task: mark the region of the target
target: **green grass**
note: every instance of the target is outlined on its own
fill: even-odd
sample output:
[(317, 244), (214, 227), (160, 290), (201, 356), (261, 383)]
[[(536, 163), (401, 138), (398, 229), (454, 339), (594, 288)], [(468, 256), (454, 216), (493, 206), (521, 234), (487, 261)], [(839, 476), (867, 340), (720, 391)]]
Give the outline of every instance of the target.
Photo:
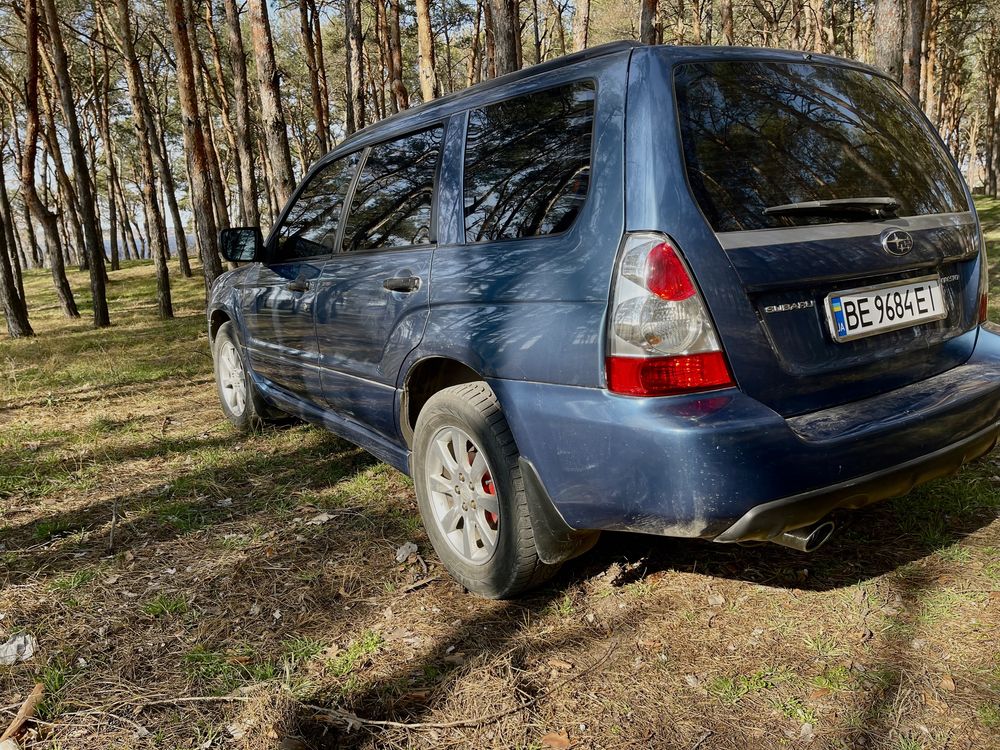
[(88, 583), (96, 577), (97, 573), (91, 569), (82, 569), (60, 577), (51, 582), (51, 587), (55, 590), (61, 592), (68, 592), (76, 589)]
[(774, 688), (777, 683), (789, 679), (789, 675), (782, 670), (762, 669), (748, 675), (738, 675), (734, 677), (720, 676), (713, 679), (706, 685), (708, 692), (726, 704), (735, 704), (744, 697), (751, 694), (766, 691)]
[(186, 613), (188, 609), (188, 603), (186, 597), (180, 594), (174, 594), (160, 593), (143, 605), (142, 610), (144, 613), (152, 617), (162, 617), (170, 615)]
[(248, 647), (237, 649), (233, 652), (223, 652), (210, 649), (204, 646), (197, 646), (183, 657), (183, 666), (190, 678), (204, 685), (214, 694), (227, 694), (248, 683), (273, 681), (281, 676), (281, 669), (274, 661), (259, 658), (258, 654)]
[(383, 643), (381, 636), (373, 631), (369, 630), (364, 633), (356, 640), (342, 653), (337, 655), (331, 662), (329, 667), (332, 674), (339, 677), (345, 676), (352, 672), (364, 661), (378, 652)]
[(816, 688), (823, 689), (827, 689), (835, 692), (849, 689), (853, 681), (851, 677), (850, 672), (846, 667), (840, 666), (836, 666), (825, 669), (823, 673), (812, 678), (812, 683)]
[(284, 651), (292, 658), (298, 662), (304, 662), (313, 658), (323, 651), (325, 647), (322, 641), (306, 637), (294, 637), (287, 640), (283, 645)]
[(807, 706), (800, 700), (796, 698), (792, 698), (777, 704), (777, 708), (782, 715), (786, 718), (801, 724), (808, 723), (815, 726), (817, 722), (817, 717), (813, 709)]

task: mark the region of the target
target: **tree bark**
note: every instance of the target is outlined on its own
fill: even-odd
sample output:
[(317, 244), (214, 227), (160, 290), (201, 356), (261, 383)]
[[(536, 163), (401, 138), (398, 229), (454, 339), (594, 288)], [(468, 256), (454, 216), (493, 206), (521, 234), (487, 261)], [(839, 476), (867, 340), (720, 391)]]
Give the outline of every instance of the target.
[(902, 43), (903, 49), (902, 84), (904, 89), (915, 103), (919, 105), (922, 57), (922, 45), (924, 33), (925, 0), (907, 0), (907, 20)]
[(158, 140), (152, 121), (152, 112), (132, 38), (132, 30), (128, 0), (115, 0), (118, 8), (121, 49), (125, 62), (126, 77), (132, 103), (133, 115), (142, 171), (145, 230), (155, 267), (157, 280), (157, 308), (161, 319), (173, 318), (173, 313), (168, 265), (169, 253), (165, 223), (160, 207), (151, 145)]
[(249, 0), (252, 38), (260, 92), (262, 125), (272, 166), (276, 193), (280, 204), (287, 202), (295, 188), (287, 131), (282, 106), (279, 75), (275, 60), (269, 17), (264, 0)]
[(329, 149), (325, 125), (316, 51), (316, 45), (313, 38), (313, 29), (308, 0), (299, 0), (300, 32), (304, 50), (309, 78), (311, 99), (313, 110), (315, 135), (319, 152), (324, 155)]
[(345, 5), (346, 62), (347, 66), (346, 82), (348, 106), (348, 116), (347, 129), (349, 134), (364, 127), (366, 123), (365, 108), (363, 57), (363, 40), (361, 26), (361, 13), (360, 0), (346, 0)]
[(80, 316), (66, 276), (61, 243), (59, 236), (57, 216), (47, 208), (38, 195), (34, 181), (38, 134), (40, 126), (38, 112), (40, 44), (38, 26), (39, 17), (36, 0), (25, 0), (24, 11), (26, 34), (26, 61), (27, 65), (25, 97), (26, 121), (23, 156), (21, 162), (21, 180), (24, 199), (33, 218), (42, 226), (47, 246), (54, 287), (64, 314), (71, 318)]
[(330, 116), (329, 87), (325, 63), (325, 57), (320, 15), (316, 6), (316, 0), (306, 0), (309, 4), (313, 27), (313, 32), (316, 43), (316, 56), (318, 75), (321, 89), (323, 120), (323, 129), (326, 134), (328, 144), (332, 145), (330, 133)]
[(899, 83), (902, 79), (903, 57), (903, 37), (904, 33), (903, 14), (903, 0), (876, 0), (875, 5), (874, 46), (874, 57), (875, 65)]
[(720, 15), (723, 39), (725, 45), (733, 46), (735, 43), (735, 37), (732, 0), (721, 0)]
[[(654, 45), (657, 41), (656, 25), (658, 0), (641, 0), (640, 27), (640, 40), (643, 44)], [(683, 23), (683, 19), (679, 22)]]
[[(4, 310), (9, 335), (13, 338), (32, 336), (33, 332), (28, 317), (21, 265), (17, 253), (13, 211), (4, 179), (0, 178), (0, 308)], [(0, 176), (4, 175), (3, 152), (0, 148)]]
[(93, 322), (95, 327), (105, 327), (110, 325), (105, 284), (106, 275), (103, 245), (94, 208), (93, 187), (90, 182), (90, 171), (78, 125), (76, 104), (69, 74), (69, 68), (54, 0), (43, 0), (44, 7), (53, 54), (53, 60), (63, 112), (63, 117), (69, 142), (80, 209), (82, 215), (84, 236), (88, 258), (93, 309)]
[(222, 266), (219, 258), (210, 182), (207, 151), (197, 98), (195, 77), (188, 28), (188, 20), (181, 0), (166, 0), (167, 8), (176, 55), (177, 81), (182, 114), (185, 145), (191, 163), (191, 197), (196, 231), (207, 291), (216, 278), (222, 273)]
[(19, 294), (11, 263), (8, 242), (8, 226), (5, 218), (0, 215), (0, 274), (0, 306), (4, 313), (8, 333), (11, 338), (34, 336), (23, 297)]
[(235, 123), (240, 187), (239, 196), (242, 211), (249, 226), (260, 226), (259, 195), (254, 166), (253, 141), (250, 122), (249, 98), (249, 87), (246, 60), (236, 0), (224, 0), (230, 61), (232, 66), (234, 97), (236, 110)]
[(579, 0), (576, 5), (573, 21), (573, 42), (574, 50), (579, 51), (587, 48), (589, 38), (590, 16), (590, 0)]
[[(408, 93), (402, 78), (403, 67), (402, 56), (402, 50), (400, 38), (400, 0), (389, 0), (389, 11), (387, 15), (387, 24), (388, 28), (387, 41), (389, 52), (390, 87), (392, 91), (397, 108), (401, 111), (409, 107)], [(477, 44), (477, 38), (472, 44)]]
[(166, 199), (166, 204), (170, 213), (179, 265), (182, 275), (186, 278), (192, 277), (186, 234), (179, 209), (176, 186), (169, 160), (165, 137), (165, 124), (162, 118), (162, 114), (158, 113), (157, 141), (154, 151), (161, 183)]
[(110, 77), (111, 69), (107, 45), (109, 41), (109, 35), (104, 20), (103, 14), (99, 14), (98, 19), (103, 45), (102, 49), (104, 68), (101, 84), (99, 123), (101, 137), (104, 143), (104, 151), (107, 174), (106, 178), (107, 192), (110, 260), (111, 270), (120, 270), (120, 252), (118, 243), (116, 206), (113, 194), (115, 187), (117, 166), (115, 160), (110, 131), (110, 94), (111, 84)]
[(490, 0), (495, 53), (496, 76), (500, 76), (520, 69), (521, 63), (521, 48), (520, 25), (517, 0)]
[(418, 34), (418, 67), (421, 86), (422, 100), (426, 102), (435, 99), (439, 94), (434, 47), (434, 39), (431, 25), (429, 0), (416, 0), (416, 11)]

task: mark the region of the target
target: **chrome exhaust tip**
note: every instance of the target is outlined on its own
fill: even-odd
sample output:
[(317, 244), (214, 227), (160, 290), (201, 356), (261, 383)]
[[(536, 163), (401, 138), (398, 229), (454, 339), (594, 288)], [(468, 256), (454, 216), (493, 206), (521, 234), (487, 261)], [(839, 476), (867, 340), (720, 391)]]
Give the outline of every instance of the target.
[(822, 521), (813, 525), (787, 531), (769, 540), (777, 544), (804, 552), (813, 552), (825, 543), (835, 530), (835, 524), (831, 521)]

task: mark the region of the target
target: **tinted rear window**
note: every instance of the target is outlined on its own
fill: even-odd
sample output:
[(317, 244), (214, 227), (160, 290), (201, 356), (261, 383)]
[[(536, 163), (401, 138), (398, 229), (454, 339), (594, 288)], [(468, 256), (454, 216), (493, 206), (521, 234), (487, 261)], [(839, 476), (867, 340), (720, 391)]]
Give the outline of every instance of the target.
[(593, 82), (581, 82), (517, 97), (470, 112), (464, 166), (466, 231), (467, 242), (478, 242), (556, 234), (565, 231), (573, 224), (585, 201), (589, 188), (595, 90)]
[(837, 221), (831, 217), (764, 215), (766, 207), (818, 200), (892, 196), (899, 204), (899, 217), (968, 210), (960, 180), (942, 147), (921, 117), (891, 82), (862, 71), (825, 65), (752, 62), (711, 62), (680, 65), (674, 75), (686, 168), (693, 193), (715, 231), (731, 231)]

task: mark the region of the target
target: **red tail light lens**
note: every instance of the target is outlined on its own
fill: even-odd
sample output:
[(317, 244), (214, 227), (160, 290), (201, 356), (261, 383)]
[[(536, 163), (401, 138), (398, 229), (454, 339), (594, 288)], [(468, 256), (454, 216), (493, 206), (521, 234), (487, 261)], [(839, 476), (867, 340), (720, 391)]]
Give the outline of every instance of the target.
[(683, 264), (671, 244), (663, 242), (654, 246), (647, 257), (646, 274), (646, 285), (649, 291), (664, 300), (679, 302), (691, 297), (697, 292)]
[(606, 360), (606, 371), (609, 390), (623, 395), (644, 396), (664, 396), (734, 386), (734, 382), (728, 368), (724, 354), (719, 351), (667, 357), (623, 357), (609, 356)]
[(978, 322), (980, 324), (987, 322), (988, 312), (988, 295), (984, 290), (980, 295), (979, 301)]

